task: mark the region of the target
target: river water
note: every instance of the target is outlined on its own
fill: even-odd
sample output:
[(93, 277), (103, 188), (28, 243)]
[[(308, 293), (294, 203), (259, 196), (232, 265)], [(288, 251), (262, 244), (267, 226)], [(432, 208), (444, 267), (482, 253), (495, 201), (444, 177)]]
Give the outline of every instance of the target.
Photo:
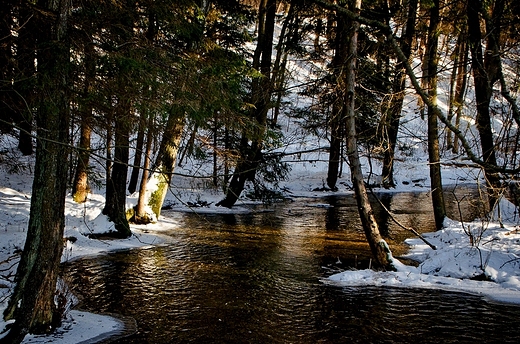
[[(478, 297), (462, 294), (432, 291), (382, 288), (343, 288), (323, 283), (323, 279), (343, 269), (369, 267), (370, 253), (360, 226), (353, 196), (315, 199), (301, 199), (267, 208), (256, 206), (250, 214), (203, 215), (192, 213), (164, 213), (178, 224), (169, 234), (172, 242), (158, 247), (113, 253), (95, 259), (79, 260), (64, 266), (64, 274), (76, 294), (82, 296), (81, 307), (89, 311), (116, 313), (135, 318), (138, 332), (115, 342), (120, 343), (468, 343), (520, 343), (520, 307), (487, 303)], [(403, 224), (424, 232), (434, 230), (428, 194), (423, 193), (380, 194), (383, 201)], [(392, 223), (377, 206), (376, 211), (385, 234), (396, 256), (406, 251), (402, 239), (411, 235)], [(450, 210), (458, 214), (458, 206)]]

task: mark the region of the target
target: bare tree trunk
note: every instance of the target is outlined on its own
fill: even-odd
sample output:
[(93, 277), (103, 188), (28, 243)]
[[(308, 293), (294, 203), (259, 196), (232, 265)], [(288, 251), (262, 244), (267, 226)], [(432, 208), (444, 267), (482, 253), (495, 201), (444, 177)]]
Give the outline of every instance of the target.
[(241, 145), (242, 156), (236, 167), (228, 186), (225, 198), (216, 204), (219, 206), (231, 207), (235, 204), (244, 188), (246, 180), (254, 180), (258, 168), (263, 159), (262, 155), (263, 139), (267, 123), (267, 113), (270, 106), (270, 100), (272, 91), (271, 78), (271, 58), (273, 46), (274, 29), (276, 16), (276, 0), (263, 0), (260, 7), (259, 32), (259, 36), (256, 50), (254, 56), (253, 66), (259, 67), (260, 71), (263, 76), (260, 80), (253, 80), (252, 91), (252, 104), (256, 104), (252, 114), (257, 128), (253, 134), (251, 140), (251, 146), (247, 144), (248, 139), (244, 136)]
[(14, 0), (6, 0), (0, 8), (0, 18), (4, 18), (0, 23), (0, 37), (2, 37), (2, 44), (0, 44), (0, 80), (3, 80), (0, 84), (0, 112), (2, 115), (0, 122), (0, 131), (5, 132), (12, 130), (11, 122), (14, 117), (13, 101), (12, 100), (14, 93), (12, 89), (12, 85), (4, 80), (14, 80), (14, 36), (10, 33), (14, 25)]
[(213, 186), (216, 187), (218, 186), (218, 132), (218, 127), (217, 114), (215, 114), (214, 117), (212, 131), (213, 129), (213, 165), (212, 178)]
[[(133, 194), (136, 190), (138, 181), (141, 168), (140, 168), (143, 152), (144, 138), (145, 134), (145, 130), (144, 119), (140, 117), (138, 132), (136, 142), (135, 150), (135, 154), (133, 164), (132, 171), (128, 187), (129, 194)], [(149, 127), (148, 131), (152, 130)]]
[(136, 207), (132, 221), (137, 224), (147, 224), (153, 222), (149, 217), (146, 211), (146, 198), (147, 184), (149, 176), (150, 163), (151, 155), (151, 150), (153, 138), (152, 135), (152, 122), (150, 119), (150, 125), (149, 125), (146, 139), (145, 158), (141, 180), (139, 192), (138, 202)]
[(34, 32), (36, 30), (35, 23), (31, 18), (33, 14), (31, 10), (28, 6), (20, 6), (20, 8), (18, 20), (26, 24), (22, 25), (18, 33), (16, 52), (16, 56), (19, 75), (16, 75), (14, 86), (17, 111), (15, 121), (20, 127), (18, 147), (24, 156), (33, 154), (33, 145), (31, 133), (33, 126), (33, 110), (29, 104), (32, 104), (37, 96), (35, 90), (35, 80), (36, 68), (35, 64), (36, 54), (36, 38)]
[[(378, 225), (375, 218), (372, 208), (370, 204), (364, 182), (358, 150), (356, 135), (355, 114), (355, 89), (356, 69), (357, 47), (357, 39), (359, 23), (353, 20), (348, 49), (348, 55), (349, 57), (346, 68), (345, 96), (347, 139), (347, 154), (350, 164), (352, 180), (355, 192), (358, 209), (365, 234), (373, 255), (378, 265), (389, 270), (395, 270), (390, 250), (387, 244), (380, 234)], [(355, 11), (359, 12), (361, 4), (361, 0), (356, 0)]]
[[(460, 57), (459, 53), (461, 49), (461, 36), (459, 35), (455, 48), (452, 71), (450, 77), (450, 83), (448, 97), (448, 110), (447, 119), (451, 124), (453, 121), (455, 104), (454, 97), (455, 93), (456, 81), (458, 78), (458, 73), (460, 61)], [(453, 150), (453, 135), (452, 131), (446, 128), (446, 150)], [(449, 54), (449, 51), (446, 52)]]
[(69, 130), (69, 103), (67, 66), (70, 58), (67, 30), (67, 20), (70, 9), (70, 2), (54, 2), (38, 1), (41, 10), (55, 14), (52, 18), (35, 11), (35, 17), (41, 30), (37, 31), (39, 48), (38, 60), (40, 96), (39, 107), (36, 118), (38, 141), (28, 229), (25, 245), (15, 278), (16, 286), (4, 314), (5, 320), (14, 319), (15, 321), (8, 334), (1, 341), (5, 343), (19, 343), (27, 333), (48, 333), (61, 322), (61, 308), (56, 304), (57, 294), (56, 287), (59, 267), (63, 246), (63, 236), (65, 220), (64, 214), (67, 173), (67, 164), (65, 160), (68, 156)]
[(443, 191), (440, 158), (439, 138), (437, 116), (435, 109), (437, 106), (437, 73), (438, 55), (437, 51), (438, 47), (439, 4), (439, 0), (433, 0), (433, 5), (430, 10), (430, 23), (428, 31), (427, 54), (427, 74), (426, 79), (428, 83), (428, 94), (431, 102), (428, 106), (428, 146), (432, 201), (436, 226), (437, 229), (442, 229), (446, 213)]
[(328, 187), (333, 191), (337, 190), (336, 184), (339, 174), (339, 168), (341, 161), (341, 145), (345, 135), (343, 131), (345, 120), (346, 104), (344, 104), (345, 95), (344, 94), (345, 90), (339, 86), (345, 78), (346, 68), (348, 57), (347, 18), (342, 13), (337, 13), (336, 20), (336, 32), (334, 44), (335, 46), (335, 54), (332, 63), (332, 75), (334, 76), (335, 86), (333, 87), (335, 91), (329, 123), (330, 131), (330, 145), (328, 166), (326, 183)]
[[(83, 100), (84, 103), (80, 104), (80, 112), (81, 120), (79, 149), (77, 154), (78, 158), (72, 189), (72, 197), (75, 202), (82, 203), (86, 201), (90, 189), (88, 183), (88, 171), (90, 155), (90, 150), (92, 127), (91, 123), (93, 110), (91, 105), (88, 100)], [(85, 49), (85, 77), (84, 84), (83, 99), (89, 99), (89, 95), (92, 90), (92, 83), (94, 82), (95, 74), (94, 45), (88, 42)]]
[(275, 127), (277, 123), (280, 111), (281, 102), (283, 98), (286, 75), (286, 69), (288, 54), (286, 50), (286, 44), (291, 34), (291, 32), (287, 32), (289, 25), (294, 22), (296, 4), (292, 3), (296, 0), (292, 0), (288, 5), (289, 9), (278, 38), (278, 43), (276, 47), (276, 56), (272, 70), (272, 80), (273, 90), (276, 95), (276, 100), (274, 106), (274, 112), (272, 120), (270, 124), (271, 127)]
[(129, 153), (129, 123), (130, 105), (124, 100), (119, 100), (122, 102), (116, 106), (116, 111), (114, 133), (114, 160), (109, 181), (106, 187), (106, 199), (105, 206), (103, 210), (103, 214), (107, 215), (110, 220), (114, 223), (116, 231), (115, 236), (123, 238), (131, 236), (131, 233), (126, 214), (126, 193)]
[[(387, 141), (384, 152), (382, 172), (382, 178), (383, 184), (386, 188), (395, 187), (393, 172), (395, 151), (400, 121), (404, 98), (404, 94), (406, 86), (406, 71), (402, 62), (398, 62), (396, 66), (396, 70), (393, 88), (393, 96), (390, 102), (385, 120), (386, 136)], [(408, 15), (405, 30), (402, 37), (401, 48), (406, 58), (410, 58), (413, 39), (415, 32), (415, 24), (418, 2), (418, 0), (410, 0), (408, 3)]]
[[(483, 57), (482, 37), (479, 13), (484, 10), (480, 1), (476, 2), (469, 1), (467, 10), (468, 12), (468, 25), (469, 39), (472, 61), (473, 75), (475, 86), (475, 92), (477, 107), (477, 116), (476, 120), (479, 133), (482, 150), (483, 160), (490, 165), (496, 166), (497, 161), (496, 158), (490, 114), (490, 103), (493, 90), (493, 85), (499, 78), (498, 73), (500, 69), (500, 55), (498, 51), (498, 47), (501, 27), (499, 23), (504, 4), (502, 0), (497, 0), (494, 4), (492, 18), (486, 19), (487, 37), (487, 41), (485, 53)], [(488, 191), (489, 204), (491, 210), (495, 206), (500, 188), (500, 176), (490, 168), (484, 168)]]
[(90, 192), (90, 188), (88, 184), (88, 170), (90, 154), (90, 145), (92, 129), (87, 118), (84, 118), (81, 123), (79, 149), (77, 154), (78, 158), (74, 180), (73, 182), (72, 195), (73, 200), (78, 203), (84, 203), (87, 199), (88, 193)]
[[(459, 63), (457, 77), (455, 93), (454, 98), (455, 126), (458, 130), (460, 126), (460, 120), (462, 115), (462, 111), (464, 106), (464, 95), (466, 91), (467, 81), (467, 70), (469, 54), (469, 46), (467, 42), (467, 34), (465, 40), (463, 40), (460, 53), (462, 58), (461, 62)], [(454, 135), (453, 146), (452, 152), (457, 154), (459, 150), (459, 140), (456, 135)]]

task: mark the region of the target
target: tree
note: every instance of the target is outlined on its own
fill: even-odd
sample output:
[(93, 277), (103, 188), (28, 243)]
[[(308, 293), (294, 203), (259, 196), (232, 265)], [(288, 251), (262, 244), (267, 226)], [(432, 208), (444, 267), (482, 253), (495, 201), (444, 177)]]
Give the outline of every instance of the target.
[(37, 134), (36, 162), (34, 174), (29, 222), (26, 242), (15, 278), (16, 285), (4, 314), (6, 320), (15, 320), (8, 334), (1, 340), (5, 343), (19, 343), (27, 333), (48, 333), (61, 322), (61, 311), (56, 302), (56, 287), (59, 265), (63, 248), (64, 214), (67, 173), (67, 166), (63, 158), (68, 156), (69, 124), (69, 105), (68, 76), (70, 55), (67, 32), (67, 22), (71, 3), (40, 0), (37, 5), (42, 11), (34, 11), (34, 19), (40, 29), (36, 32), (38, 45), (38, 83), (39, 91), (38, 110), (36, 114)]
[(106, 191), (106, 200), (103, 212), (114, 224), (116, 231), (115, 236), (125, 238), (131, 236), (131, 232), (126, 213), (126, 192), (129, 156), (130, 133), (132, 118), (132, 107), (131, 103), (135, 98), (136, 87), (139, 83), (135, 79), (138, 75), (140, 65), (136, 65), (139, 58), (138, 52), (131, 52), (129, 44), (133, 38), (134, 24), (136, 20), (136, 0), (127, 0), (121, 12), (119, 25), (112, 25), (114, 43), (122, 45), (122, 47), (116, 48), (112, 55), (113, 67), (116, 73), (115, 82), (115, 93), (114, 115), (114, 159), (110, 176), (107, 180)]
[[(401, 61), (396, 61), (391, 100), (382, 115), (382, 123), (385, 139), (383, 140), (384, 152), (382, 171), (382, 182), (385, 187), (395, 187), (394, 174), (393, 176), (394, 159), (398, 133), (406, 86), (406, 74), (404, 66)], [(415, 25), (418, 2), (418, 0), (409, 0), (407, 8), (406, 24), (400, 41), (400, 45), (404, 55), (408, 60), (411, 55), (412, 44), (415, 33)]]
[[(247, 11), (236, 1), (201, 2), (199, 7), (189, 2), (172, 22), (187, 20), (182, 27), (170, 26), (170, 35), (178, 35), (186, 45), (179, 44), (179, 52), (171, 59), (171, 69), (163, 77), (169, 81), (165, 91), (167, 95), (163, 108), (158, 111), (166, 120), (159, 150), (153, 165), (150, 170), (150, 177), (145, 190), (141, 190), (136, 216), (137, 222), (144, 223), (158, 220), (176, 166), (182, 135), (186, 132), (189, 139), (181, 157), (181, 162), (185, 155), (192, 151), (198, 128), (211, 129), (214, 118), (225, 119), (220, 124), (232, 123), (236, 127), (240, 127), (241, 119), (236, 120), (238, 109), (243, 108), (243, 83), (246, 73), (244, 58), (237, 53), (244, 41), (243, 33), (240, 29), (249, 23)], [(159, 35), (157, 44), (162, 44), (163, 35)]]
[(128, 186), (128, 190), (131, 194), (136, 191), (138, 179), (140, 171), (140, 167), (143, 153), (143, 147), (144, 143), (145, 131), (144, 119), (140, 117), (135, 149), (135, 153), (130, 181)]
[[(2, 7), (0, 30), (2, 35), (0, 39), (0, 64), (2, 80), (0, 86), (0, 109), (2, 116), (0, 128), (8, 133), (15, 127), (18, 133), (18, 149), (25, 155), (31, 155), (33, 151), (33, 145), (31, 133), (33, 124), (33, 111), (32, 106), (35, 95), (35, 77), (36, 39), (34, 33), (34, 21), (30, 20), (33, 13), (27, 5), (16, 1), (7, 1)], [(16, 37), (11, 33), (15, 22), (24, 23), (17, 31)]]
[(260, 2), (259, 15), (258, 43), (253, 56), (253, 68), (259, 70), (261, 76), (253, 79), (251, 90), (251, 102), (254, 106), (251, 112), (251, 117), (254, 122), (253, 134), (244, 133), (241, 141), (240, 158), (228, 186), (225, 198), (217, 203), (218, 206), (231, 207), (235, 204), (243, 190), (247, 180), (253, 180), (258, 169), (263, 160), (262, 151), (264, 135), (267, 127), (267, 113), (270, 106), (270, 100), (272, 91), (271, 78), (271, 60), (272, 54), (277, 1), (275, 0), (263, 0)]
[(426, 78), (428, 85), (428, 95), (431, 102), (428, 103), (428, 151), (432, 201), (436, 226), (437, 229), (442, 229), (446, 213), (443, 192), (440, 159), (440, 152), (437, 114), (434, 112), (437, 107), (437, 76), (438, 72), (437, 68), (438, 62), (438, 28), (440, 20), (440, 5), (439, 0), (433, 0), (430, 10), (430, 22), (428, 30), (427, 51), (426, 50), (427, 58), (427, 73)]
[[(467, 8), (468, 30), (475, 92), (477, 112), (476, 121), (479, 134), (483, 160), (490, 166), (496, 166), (497, 162), (490, 113), (490, 103), (493, 92), (493, 86), (500, 78), (500, 52), (501, 18), (504, 13), (505, 0), (496, 0), (489, 4), (479, 1), (468, 1)], [(490, 167), (485, 167), (484, 169), (488, 193), (490, 209), (494, 208), (501, 186), (499, 175)], [(481, 15), (485, 18), (485, 29), (486, 44), (485, 51), (482, 44)]]
[(131, 233), (126, 214), (126, 192), (129, 152), (129, 133), (130, 129), (129, 116), (131, 108), (128, 100), (120, 98), (116, 107), (114, 131), (114, 159), (110, 177), (106, 186), (106, 203), (103, 212), (114, 224), (116, 231), (115, 236), (123, 238), (131, 236)]
[(88, 176), (90, 155), (93, 114), (93, 107), (90, 100), (95, 80), (95, 66), (94, 47), (92, 41), (85, 42), (84, 61), (83, 90), (81, 98), (78, 100), (79, 104), (80, 122), (80, 138), (78, 148), (76, 169), (73, 182), (72, 191), (72, 197), (75, 202), (82, 203), (86, 201), (88, 193), (90, 189), (88, 182)]
[[(350, 163), (351, 177), (355, 192), (357, 205), (365, 235), (370, 246), (373, 256), (378, 264), (385, 269), (394, 270), (390, 249), (385, 241), (381, 236), (379, 230), (368, 196), (364, 182), (358, 150), (356, 130), (355, 90), (356, 74), (357, 34), (359, 26), (359, 22), (353, 20), (350, 26), (348, 49), (348, 57), (345, 75), (344, 85), (342, 85), (345, 89), (344, 93), (345, 97), (346, 117), (347, 155)], [(356, 0), (353, 10), (359, 15), (361, 4), (361, 0)]]
[[(147, 192), (147, 184), (149, 177), (150, 162), (151, 148), (153, 139), (152, 134), (153, 132), (152, 127), (153, 123), (153, 119), (151, 116), (146, 137), (146, 146), (144, 154), (145, 156), (139, 192), (138, 202), (135, 208), (134, 214), (131, 221), (138, 224), (146, 224), (154, 221), (151, 219), (147, 213), (146, 205), (147, 199), (146, 200)], [(154, 215), (157, 217), (159, 216), (159, 212)]]
[[(447, 118), (450, 124), (455, 116), (455, 127), (459, 129), (464, 103), (464, 97), (466, 90), (468, 77), (467, 72), (469, 56), (469, 46), (467, 42), (467, 29), (465, 26), (459, 34), (456, 47), (452, 77), (456, 80), (452, 80), (452, 89), (450, 95), (449, 112)], [(453, 153), (457, 154), (459, 150), (459, 141), (456, 136), (452, 137), (452, 131), (448, 129), (448, 135), (447, 140), (449, 149), (451, 144), (451, 148)]]
[(146, 187), (146, 194), (145, 199), (149, 207), (153, 212), (155, 218), (151, 215), (145, 216), (141, 209), (138, 215), (140, 223), (155, 222), (159, 217), (162, 206), (170, 185), (175, 166), (180, 143), (186, 119), (183, 110), (173, 105), (169, 114), (168, 119), (154, 167), (149, 181)]
[(335, 50), (331, 65), (332, 65), (332, 72), (334, 91), (332, 103), (331, 107), (332, 109), (329, 121), (330, 131), (330, 143), (329, 158), (327, 176), (327, 186), (332, 190), (337, 190), (336, 183), (338, 178), (340, 165), (342, 160), (341, 147), (344, 137), (344, 133), (346, 104), (344, 102), (344, 94), (345, 90), (339, 87), (340, 80), (345, 77), (345, 71), (348, 58), (347, 17), (343, 14), (337, 12), (336, 21), (336, 34), (334, 40), (334, 46)]
[(14, 5), (13, 1), (7, 1), (0, 9), (0, 16), (2, 19), (0, 22), (0, 101), (0, 111), (2, 114), (2, 119), (0, 122), (0, 130), (7, 132), (11, 130), (10, 122), (14, 116), (11, 85), (10, 79), (11, 81), (13, 79), (14, 69), (13, 62), (14, 58), (13, 50), (14, 40), (11, 31), (13, 25), (14, 19), (13, 13), (14, 9)]

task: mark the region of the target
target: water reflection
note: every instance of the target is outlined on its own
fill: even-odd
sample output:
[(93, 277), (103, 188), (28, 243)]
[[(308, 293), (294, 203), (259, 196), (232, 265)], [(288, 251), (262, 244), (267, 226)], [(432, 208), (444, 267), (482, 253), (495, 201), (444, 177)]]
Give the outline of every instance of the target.
[[(84, 295), (83, 308), (100, 312), (116, 312), (137, 319), (139, 333), (118, 342), (125, 343), (384, 343), (490, 342), (511, 343), (520, 341), (520, 329), (510, 324), (520, 316), (520, 308), (487, 304), (478, 298), (458, 294), (428, 291), (373, 288), (340, 288), (324, 284), (319, 281), (337, 270), (368, 263), (369, 252), (352, 205), (353, 198), (327, 198), (298, 200), (267, 212), (243, 215), (205, 215), (170, 213), (180, 225), (171, 232), (172, 244), (155, 248), (115, 253), (93, 260), (77, 261), (63, 268), (77, 294)], [(423, 218), (423, 211), (417, 200), (422, 195), (410, 195), (409, 199), (384, 198), (390, 208), (398, 212), (402, 221), (415, 221), (426, 230), (431, 220), (429, 213)], [(388, 223), (388, 234), (397, 235), (399, 231)], [(407, 208), (413, 209), (413, 215), (398, 210)]]

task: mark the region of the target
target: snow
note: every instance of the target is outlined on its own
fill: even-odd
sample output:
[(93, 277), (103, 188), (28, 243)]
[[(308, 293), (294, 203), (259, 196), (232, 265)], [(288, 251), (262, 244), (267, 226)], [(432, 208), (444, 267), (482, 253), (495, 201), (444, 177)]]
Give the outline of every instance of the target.
[[(421, 262), (417, 267), (404, 265), (395, 260), (398, 272), (385, 272), (369, 270), (350, 270), (335, 274), (322, 282), (336, 285), (357, 287), (366, 286), (436, 289), (480, 295), (490, 301), (520, 304), (520, 229), (517, 208), (503, 198), (500, 203), (500, 212), (496, 211), (492, 219), (480, 219), (463, 223), (450, 218), (446, 220), (444, 230), (423, 235), (437, 250), (431, 248), (418, 238), (405, 240), (411, 247), (406, 257)], [(163, 244), (170, 239), (162, 233), (177, 226), (174, 220), (162, 216), (157, 224), (131, 226), (133, 237), (121, 240), (90, 240), (87, 234), (108, 232), (113, 226), (101, 213), (104, 203), (104, 189), (95, 189), (85, 204), (77, 204), (67, 195), (65, 236), (67, 240), (62, 259), (63, 262), (102, 254), (111, 251)], [(1, 135), (1, 147), (11, 147), (12, 159), (27, 168), (10, 173), (8, 164), (0, 163), (0, 261), (0, 313), (5, 308), (19, 256), (24, 244), (29, 215), (32, 178), (31, 161), (16, 154), (15, 144)], [(394, 168), (397, 187), (390, 192), (429, 191), (428, 161), (424, 143), (426, 126), (414, 106), (413, 95), (406, 102), (409, 106), (405, 111), (399, 138), (401, 145)], [(23, 343), (94, 343), (110, 336), (121, 334), (124, 329), (124, 322), (114, 316), (88, 313), (73, 309), (67, 315), (62, 327), (50, 336), (27, 336)], [(233, 210), (214, 206), (223, 196), (221, 192), (207, 187), (207, 181), (190, 179), (176, 174), (166, 201), (175, 211), (224, 212), (242, 213), (250, 211), (247, 205), (249, 201), (242, 198)], [(303, 154), (301, 161), (291, 162), (292, 171), (288, 180), (280, 183), (281, 188), (294, 197), (322, 197), (328, 193), (314, 190), (325, 186), (328, 154), (322, 150)], [(478, 168), (454, 166), (448, 163), (468, 163), (461, 156), (443, 156), (443, 185), (482, 184), (482, 173)], [(323, 138), (303, 139), (300, 133), (291, 131), (296, 129), (285, 122), (284, 137), (295, 139), (283, 148), (286, 152), (312, 149), (328, 144)], [(362, 161), (365, 172), (379, 173), (381, 165), (365, 156)], [(334, 194), (351, 194), (349, 175), (345, 173), (340, 190)], [(310, 67), (291, 62), (295, 75), (303, 75)], [(175, 171), (181, 174), (191, 174), (192, 166), (188, 163)], [(474, 124), (469, 118), (463, 121), (469, 136), (473, 135), (471, 129)], [(136, 204), (137, 193), (128, 197), (128, 208)], [(0, 318), (0, 332), (8, 325)], [(303, 97), (291, 102), (308, 103)], [(474, 280), (484, 274), (489, 280)], [(208, 206), (198, 207), (201, 200), (207, 202)]]
[[(381, 272), (370, 270), (358, 270), (346, 271), (330, 276), (324, 283), (353, 287), (372, 286), (436, 289), (480, 295), (490, 301), (520, 304), (520, 229), (516, 207), (503, 198), (500, 204), (500, 221), (496, 220), (499, 214), (495, 212), (493, 221), (482, 219), (463, 223), (447, 218), (444, 230), (424, 234), (425, 238), (438, 248), (434, 251), (419, 238), (405, 240), (411, 247), (406, 257), (421, 262), (417, 267), (403, 265), (396, 259), (397, 272)], [(84, 204), (75, 204), (69, 194), (66, 201), (66, 222), (65, 235), (67, 239), (62, 262), (102, 254), (109, 251), (142, 247), (165, 243), (169, 238), (162, 233), (176, 227), (175, 221), (163, 216), (157, 224), (131, 226), (133, 236), (122, 240), (96, 240), (87, 238), (89, 233), (104, 233), (113, 226), (101, 212), (104, 203), (103, 190), (95, 190)], [(0, 260), (2, 269), (9, 267), (0, 277), (1, 312), (5, 307), (17, 261), (25, 239), (25, 231), (28, 224), (32, 177), (30, 170), (9, 173), (4, 166), (0, 166), (3, 170), (0, 175)], [(27, 336), (24, 343), (92, 343), (120, 333), (124, 330), (123, 322), (112, 316), (88, 313), (73, 309), (68, 313), (62, 327), (50, 336)], [(222, 212), (244, 213), (249, 211), (247, 200), (241, 199), (234, 209), (215, 207), (215, 203), (222, 198), (221, 192), (200, 185), (185, 177), (175, 176), (166, 201), (175, 211)], [(314, 162), (296, 163), (292, 165), (291, 178), (280, 184), (292, 196), (321, 197), (328, 194), (314, 189), (323, 186), (326, 176), (325, 153), (316, 152), (307, 154)], [(396, 162), (398, 186), (393, 192), (408, 191), (428, 191), (429, 183), (426, 157), (416, 152), (414, 158)], [(470, 168), (448, 167), (443, 170), (443, 177), (446, 185), (478, 180), (479, 172)], [(347, 176), (340, 180), (344, 183), (340, 191), (333, 194), (350, 194)], [(135, 205), (137, 194), (128, 196), (128, 207)], [(491, 280), (485, 281), (471, 279), (484, 273)], [(207, 206), (197, 206), (202, 200), (207, 202)], [(6, 326), (6, 322), (0, 321), (0, 330)], [(188, 172), (178, 168), (180, 173)], [(365, 159), (364, 167), (369, 166)]]
[(120, 335), (124, 332), (124, 323), (120, 320), (112, 316), (95, 314), (75, 310), (71, 310), (68, 314), (61, 328), (51, 335), (27, 335), (22, 343), (51, 343), (58, 344), (77, 343), (82, 344), (95, 343), (103, 340), (109, 337)]

